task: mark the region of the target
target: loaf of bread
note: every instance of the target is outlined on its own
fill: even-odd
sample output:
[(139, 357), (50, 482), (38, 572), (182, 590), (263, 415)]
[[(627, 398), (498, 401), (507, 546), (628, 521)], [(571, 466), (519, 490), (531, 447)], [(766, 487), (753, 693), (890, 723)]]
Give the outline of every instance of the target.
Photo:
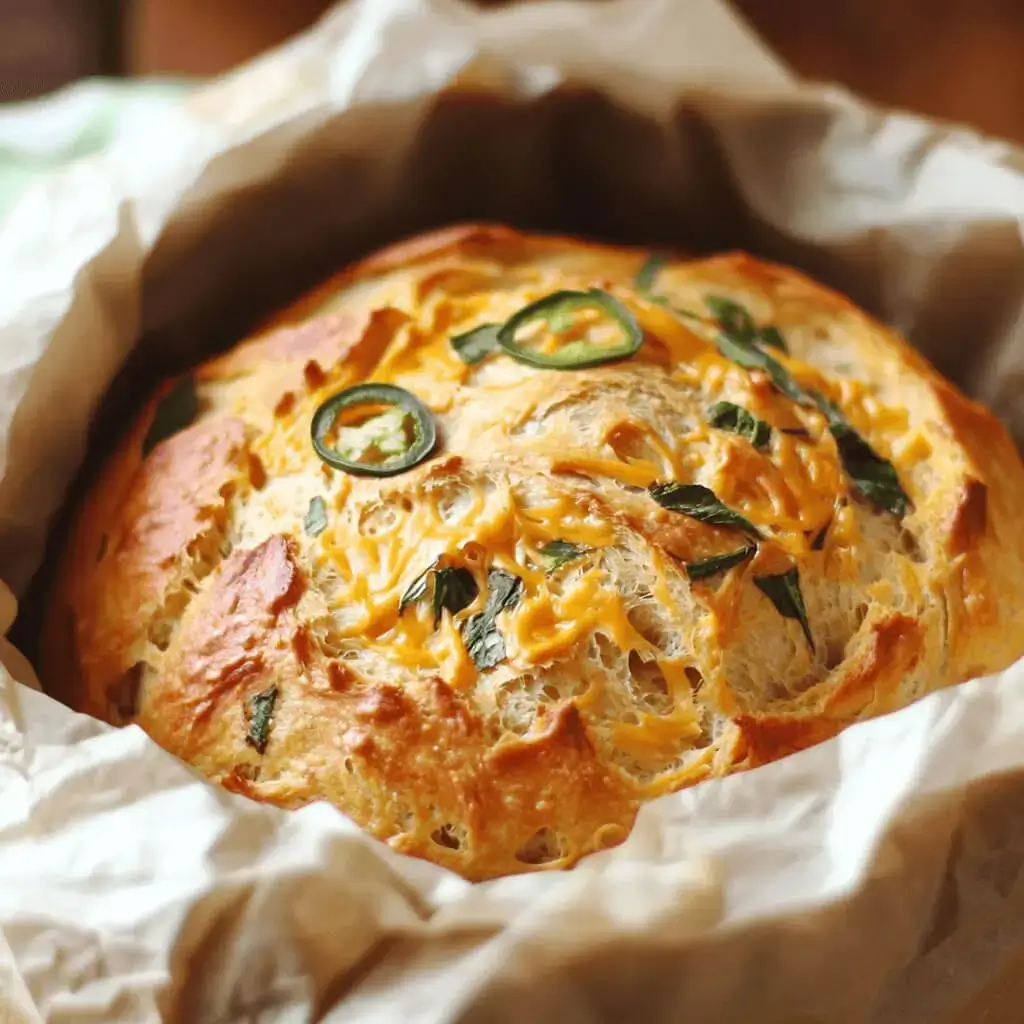
[(228, 789), (288, 808), (326, 799), (394, 849), (444, 865), (472, 880), (572, 864), (585, 854), (622, 842), (644, 800), (773, 760), (831, 737), (852, 722), (902, 707), (933, 690), (1006, 667), (1024, 652), (1024, 467), (1007, 433), (891, 331), (800, 273), (738, 253), (690, 260), (475, 224), (413, 238), (340, 273), (241, 344), (160, 390), (111, 456), (77, 517), (50, 601), (42, 674), (80, 709), (116, 724), (135, 722), (164, 747)]

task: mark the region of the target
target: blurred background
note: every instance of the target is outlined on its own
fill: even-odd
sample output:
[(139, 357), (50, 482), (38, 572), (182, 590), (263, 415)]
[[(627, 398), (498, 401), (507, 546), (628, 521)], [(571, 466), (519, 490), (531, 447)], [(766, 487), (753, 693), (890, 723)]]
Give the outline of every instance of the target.
[[(907, 108), (935, 117), (970, 123), (986, 132), (1024, 143), (1024, 0), (732, 0), (733, 6), (792, 67), (805, 76), (836, 81), (881, 104)], [(77, 79), (99, 75), (143, 75), (206, 76), (226, 69), (301, 30), (332, 5), (324, 0), (0, 0), (0, 102), (35, 97)]]

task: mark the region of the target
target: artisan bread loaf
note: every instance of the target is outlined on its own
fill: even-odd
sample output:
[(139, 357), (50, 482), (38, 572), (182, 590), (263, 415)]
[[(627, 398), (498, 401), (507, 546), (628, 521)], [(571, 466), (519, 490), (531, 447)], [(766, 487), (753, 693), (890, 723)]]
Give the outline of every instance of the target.
[(738, 253), (688, 260), (486, 225), (439, 231), (395, 246), (339, 274), (238, 346), (156, 393), (100, 474), (77, 518), (50, 602), (42, 673), (82, 710), (113, 723), (136, 722), (164, 747), (229, 789), (288, 808), (326, 799), (396, 850), (438, 862), (472, 879), (573, 864), (580, 856), (624, 840), (643, 801), (809, 747), (856, 721), (901, 707), (935, 689), (1005, 667), (1024, 652), (1024, 467), (1007, 433), (890, 330), (800, 273)]

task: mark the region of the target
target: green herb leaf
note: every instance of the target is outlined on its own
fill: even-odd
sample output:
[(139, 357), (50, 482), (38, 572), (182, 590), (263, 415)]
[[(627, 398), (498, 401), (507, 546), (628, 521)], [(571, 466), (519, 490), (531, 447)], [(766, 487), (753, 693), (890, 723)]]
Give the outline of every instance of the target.
[(655, 279), (665, 264), (665, 260), (657, 254), (651, 254), (642, 265), (635, 278), (635, 288), (642, 293), (648, 293), (652, 291)]
[(685, 563), (685, 570), (690, 580), (695, 582), (707, 579), (725, 571), (750, 559), (757, 551), (757, 545), (749, 545), (735, 551), (713, 556), (691, 563)]
[(470, 570), (463, 567), (437, 569), (434, 574), (433, 609), (435, 624), (439, 623), (442, 611), (446, 609), (453, 615), (467, 607), (478, 597), (478, 587)]
[(815, 651), (815, 645), (808, 621), (805, 607), (800, 588), (798, 570), (794, 568), (781, 575), (755, 577), (754, 581), (759, 590), (771, 600), (779, 614), (786, 618), (798, 620), (812, 652)]
[[(498, 331), (497, 340), (504, 351), (518, 361), (537, 368), (560, 370), (583, 369), (627, 358), (635, 354), (643, 343), (643, 331), (632, 311), (614, 296), (602, 289), (592, 288), (585, 291), (559, 290), (530, 303), (515, 313)], [(551, 333), (560, 334), (573, 324), (573, 314), (581, 309), (598, 309), (620, 329), (622, 339), (611, 345), (598, 345), (584, 339), (570, 341), (553, 353), (546, 353), (520, 341), (516, 336), (520, 328), (537, 320), (545, 320)]]
[(745, 517), (723, 504), (709, 488), (696, 484), (663, 483), (652, 485), (649, 489), (649, 493), (654, 500), (664, 508), (713, 525), (737, 527), (755, 537), (761, 536), (757, 528)]
[(462, 361), (470, 365), (477, 363), (498, 347), (498, 332), (502, 325), (494, 323), (486, 323), (467, 332), (451, 337), (450, 342), (455, 352)]
[(788, 346), (781, 332), (773, 325), (766, 325), (760, 329), (759, 336), (762, 343), (788, 354)]
[(735, 433), (747, 439), (755, 448), (764, 449), (770, 441), (771, 431), (770, 425), (740, 406), (726, 401), (718, 401), (708, 409), (708, 420), (714, 427)]
[(505, 644), (495, 621), (497, 616), (504, 610), (513, 608), (520, 600), (523, 588), (522, 579), (493, 568), (489, 573), (487, 581), (488, 592), (484, 610), (472, 616), (463, 624), (462, 635), (467, 651), (478, 668), (484, 670), (499, 664), (506, 656)]
[(741, 344), (751, 344), (757, 339), (758, 329), (750, 313), (741, 305), (733, 300), (718, 295), (707, 295), (704, 300), (706, 305), (719, 324), (723, 332), (734, 341)]
[(408, 606), (420, 600), (426, 594), (430, 575), (439, 563), (437, 559), (432, 564), (413, 580), (400, 599), (398, 614), (401, 615)]
[(440, 619), (442, 611), (446, 609), (454, 615), (472, 603), (477, 597), (478, 587), (472, 573), (465, 567), (455, 567), (437, 568), (441, 559), (437, 559), (431, 565), (412, 581), (400, 600), (398, 614), (401, 615), (408, 606), (422, 599), (432, 586), (432, 606), (436, 626)]
[(846, 420), (839, 406), (818, 393), (813, 396), (825, 417), (838, 449), (844, 468), (854, 487), (861, 495), (879, 507), (901, 518), (911, 510), (911, 502), (901, 485), (894, 466), (877, 453)]
[(705, 303), (725, 334), (738, 344), (747, 344), (760, 343), (777, 349), (788, 354), (788, 347), (782, 334), (776, 326), (768, 325), (758, 328), (753, 318), (747, 309), (733, 300), (720, 296), (710, 295), (705, 297)]
[(182, 376), (167, 395), (160, 400), (153, 419), (143, 441), (142, 452), (144, 458), (162, 441), (191, 425), (198, 412), (199, 404), (194, 375), (190, 373)]
[(266, 690), (251, 696), (249, 703), (249, 722), (246, 743), (255, 748), (259, 754), (263, 754), (266, 748), (274, 709), (278, 694), (277, 685), (273, 685)]
[(547, 572), (550, 574), (565, 564), (578, 559), (588, 552), (589, 548), (562, 540), (551, 540), (539, 551)]
[(311, 537), (317, 537), (327, 526), (327, 508), (324, 499), (319, 496), (314, 496), (310, 501), (304, 521), (304, 532)]
[(780, 363), (754, 344), (741, 343), (725, 335), (720, 335), (716, 340), (716, 344), (722, 355), (744, 368), (761, 370), (767, 373), (775, 387), (793, 401), (803, 405), (810, 405), (813, 400), (790, 376), (788, 372)]
[(732, 300), (719, 296), (709, 295), (703, 300), (718, 322), (722, 332), (715, 341), (722, 355), (746, 369), (757, 369), (766, 372), (777, 389), (795, 402), (805, 405), (812, 404), (812, 399), (790, 376), (787, 370), (776, 360), (758, 346), (758, 342), (786, 349), (784, 341), (776, 328), (766, 328), (767, 333), (758, 329), (747, 309)]
[(656, 277), (665, 265), (666, 261), (660, 256), (652, 253), (641, 267), (634, 280), (634, 287), (650, 301), (676, 315), (696, 320), (704, 319), (700, 314), (688, 309), (676, 306), (665, 296), (654, 293), (653, 288)]

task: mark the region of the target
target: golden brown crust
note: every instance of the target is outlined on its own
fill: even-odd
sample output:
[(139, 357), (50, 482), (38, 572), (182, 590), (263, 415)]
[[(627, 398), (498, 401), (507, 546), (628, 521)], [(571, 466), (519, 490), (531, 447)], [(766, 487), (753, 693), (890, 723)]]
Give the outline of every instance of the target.
[[(202, 411), (194, 424), (142, 452), (161, 392), (111, 459), (79, 516), (51, 604), (42, 675), (71, 704), (114, 722), (137, 720), (158, 742), (231, 790), (290, 808), (325, 798), (400, 851), (437, 861), (473, 879), (570, 864), (589, 851), (623, 840), (642, 801), (710, 777), (763, 764), (833, 736), (853, 721), (900, 707), (934, 689), (1005, 667), (1024, 652), (1024, 532), (1016, 511), (1024, 498), (1024, 468), (1008, 435), (990, 414), (965, 398), (893, 333), (800, 273), (739, 254), (668, 263), (658, 275), (654, 298), (634, 284), (646, 253), (468, 224), (410, 239), (343, 271), (270, 321), (258, 334), (195, 372)], [(573, 372), (537, 371), (498, 353), (467, 367), (447, 339), (560, 288), (607, 289), (629, 308), (645, 333), (642, 348), (629, 360)], [(309, 444), (309, 418), (324, 397), (367, 378), (393, 382), (417, 394), (437, 418), (441, 442), (433, 458), (397, 478), (353, 478), (322, 465)], [(821, 408), (786, 397), (763, 370), (738, 365), (718, 349), (709, 295), (740, 302), (757, 326), (777, 326), (789, 352), (766, 348), (803, 391), (820, 393), (895, 471), (911, 507), (901, 519), (860, 495)], [(760, 538), (662, 508), (646, 490), (657, 481), (700, 483), (754, 524)], [(467, 622), (483, 608), (491, 570), (519, 577), (520, 596), (494, 620), (503, 647), (497, 664), (478, 669), (467, 647)], [(399, 603), (412, 581), (432, 564), (469, 569), (481, 592), (471, 606), (435, 619), (427, 602)], [(772, 427), (763, 445), (708, 423), (710, 404), (736, 402)], [(810, 632), (768, 593), (793, 569)], [(539, 551), (553, 539), (581, 546), (580, 558), (546, 572)], [(742, 561), (706, 578), (690, 578), (686, 565), (742, 550)], [(312, 498), (323, 498), (329, 522), (313, 537), (302, 526)]]

